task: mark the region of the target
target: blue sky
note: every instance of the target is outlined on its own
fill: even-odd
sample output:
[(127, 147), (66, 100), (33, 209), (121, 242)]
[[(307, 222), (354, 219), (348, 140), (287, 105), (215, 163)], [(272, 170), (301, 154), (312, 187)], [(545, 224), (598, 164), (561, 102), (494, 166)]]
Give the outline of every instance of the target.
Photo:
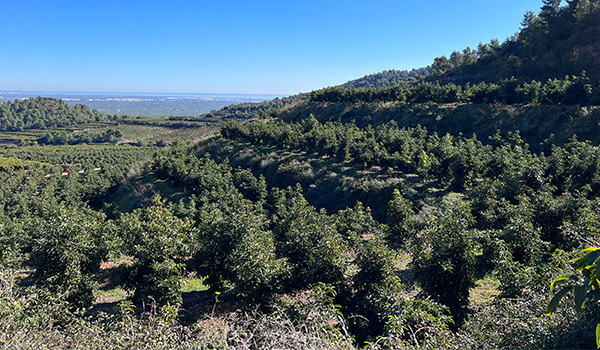
[(333, 85), (386, 69), (409, 69), (429, 65), (434, 57), (496, 38), (503, 40), (517, 31), (524, 13), (529, 10), (538, 12), (542, 0), (457, 0), (407, 1), (403, 0), (339, 1), (335, 0), (273, 1), (176, 1), (131, 0), (75, 1), (64, 0), (20, 1), (0, 0), (2, 15), (0, 22), (0, 90), (150, 92), (240, 93), (291, 94)]

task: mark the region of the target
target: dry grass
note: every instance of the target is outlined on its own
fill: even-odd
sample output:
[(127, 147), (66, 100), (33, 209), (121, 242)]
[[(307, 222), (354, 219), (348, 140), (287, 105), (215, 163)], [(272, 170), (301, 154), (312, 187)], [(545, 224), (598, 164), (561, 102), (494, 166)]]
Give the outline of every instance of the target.
[(151, 307), (149, 311), (135, 317), (130, 304), (120, 304), (121, 311), (117, 315), (99, 314), (92, 319), (71, 313), (59, 296), (50, 295), (33, 288), (24, 289), (16, 286), (16, 273), (2, 271), (0, 275), (0, 349), (204, 349), (356, 349), (351, 339), (342, 326), (337, 328), (333, 324), (339, 324), (336, 315), (317, 307), (311, 308), (311, 315), (303, 322), (294, 322), (281, 311), (270, 314), (237, 311), (217, 316), (209, 316), (188, 326), (182, 326), (176, 322), (177, 308), (168, 306), (163, 308)]

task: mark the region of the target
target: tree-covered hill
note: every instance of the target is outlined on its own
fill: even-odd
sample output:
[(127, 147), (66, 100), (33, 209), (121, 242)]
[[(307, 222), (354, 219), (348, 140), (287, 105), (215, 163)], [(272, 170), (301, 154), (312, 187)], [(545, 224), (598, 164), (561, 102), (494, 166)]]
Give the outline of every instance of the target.
[(496, 39), (489, 44), (480, 44), (476, 51), (468, 47), (462, 51), (454, 51), (449, 57), (443, 56), (436, 58), (432, 66), (435, 74), (428, 78), (433, 81), (437, 80), (443, 83), (453, 82), (459, 84), (485, 82), (496, 82), (513, 76), (522, 81), (538, 80), (543, 81), (549, 78), (562, 78), (567, 75), (579, 75), (584, 69), (593, 82), (600, 83), (600, 0), (570, 0), (561, 6), (562, 0), (544, 0), (539, 14), (529, 12), (525, 14), (520, 31), (500, 45)]
[(219, 110), (202, 115), (201, 118), (205, 118), (222, 120), (241, 119), (249, 119), (257, 116), (259, 117), (268, 116), (275, 113), (280, 110), (288, 108), (308, 99), (309, 95), (305, 93), (300, 93), (289, 97), (277, 98), (267, 101), (255, 103), (247, 102), (249, 103), (236, 104), (227, 106)]
[[(311, 95), (307, 93), (301, 93), (282, 98), (276, 98), (269, 101), (254, 103), (245, 103), (227, 106), (219, 110), (212, 111), (201, 116), (198, 118), (204, 118), (221, 120), (225, 121), (235, 119), (249, 119), (254, 117), (275, 116), (279, 111), (292, 109), (296, 106), (308, 100)], [(422, 78), (430, 75), (433, 71), (431, 67), (422, 67), (424, 68), (413, 69), (409, 71), (405, 70), (387, 70), (369, 75), (353, 80), (347, 82), (338, 86), (340, 88), (381, 88), (390, 87), (400, 83), (415, 82)]]
[(454, 135), (477, 133), (484, 142), (498, 130), (504, 135), (518, 131), (534, 150), (547, 150), (551, 143), (563, 145), (575, 135), (599, 145), (600, 140), (596, 131), (599, 117), (595, 106), (600, 105), (600, 2), (596, 0), (573, 0), (562, 6), (558, 0), (544, 0), (539, 14), (526, 13), (520, 32), (502, 43), (494, 39), (473, 49), (469, 48), (436, 58), (432, 66), (409, 71), (389, 70), (369, 75), (340, 85), (263, 103), (233, 106), (212, 113), (211, 116), (227, 119), (241, 119), (273, 117), (291, 121), (300, 121), (312, 114), (321, 122), (331, 121), (354, 122), (359, 126), (383, 124), (393, 120), (402, 126), (413, 127), (420, 125), (441, 134), (450, 133)]
[(564, 145), (574, 136), (599, 144), (597, 107), (600, 103), (600, 2), (595, 0), (574, 0), (561, 7), (561, 1), (545, 0), (539, 14), (527, 13), (519, 33), (501, 43), (494, 39), (487, 44), (480, 44), (476, 51), (470, 48), (453, 52), (450, 58), (443, 56), (436, 58), (432, 66), (433, 73), (422, 79), (406, 79), (397, 84), (388, 83), (396, 73), (403, 77), (417, 74), (418, 69), (410, 72), (388, 71), (375, 74), (341, 85), (311, 92), (310, 99), (301, 101), (282, 109), (273, 109), (269, 115), (289, 121), (299, 122), (312, 114), (321, 122), (332, 121), (353, 122), (362, 127), (369, 125), (378, 126), (393, 120), (401, 126), (414, 127), (421, 125), (440, 134), (465, 135), (476, 133), (484, 143), (499, 130), (502, 135), (518, 131), (535, 151), (548, 150), (551, 144)]
[(343, 88), (363, 88), (388, 87), (399, 83), (418, 79), (421, 77), (425, 77), (433, 73), (432, 68), (428, 66), (408, 71), (406, 70), (395, 70), (393, 69), (367, 75), (357, 79), (351, 80), (339, 86)]
[(491, 142), (487, 139), (499, 131), (501, 135), (506, 135), (517, 130), (534, 151), (547, 151), (553, 145), (564, 145), (575, 135), (582, 140), (589, 140), (596, 145), (600, 144), (600, 134), (597, 127), (600, 122), (600, 110), (596, 107), (527, 105), (479, 104), (422, 104), (412, 105), (397, 103), (359, 103), (355, 104), (341, 103), (310, 102), (280, 114), (282, 120), (299, 122), (312, 114), (321, 122), (334, 121), (341, 121), (365, 127), (369, 125), (377, 126), (393, 121), (402, 126), (409, 127), (423, 126), (431, 132), (436, 132), (441, 135), (448, 133), (455, 136), (460, 134), (469, 135), (476, 133), (484, 143)]
[[(600, 81), (600, 2), (596, 0), (572, 0), (562, 7), (560, 0), (544, 0), (539, 15), (532, 12), (525, 13), (521, 30), (501, 44), (496, 38), (487, 43), (480, 43), (476, 49), (468, 48), (453, 52), (449, 57), (441, 56), (436, 58), (431, 66), (409, 70), (388, 70), (368, 75), (325, 90), (354, 89), (366, 89), (370, 94), (377, 93), (378, 89), (394, 89), (396, 85), (406, 86), (422, 83), (422, 78), (429, 82), (445, 85), (452, 83), (451, 90), (457, 86), (465, 90), (473, 90), (473, 85), (484, 82), (488, 84), (494, 83), (500, 86), (490, 85), (473, 93), (474, 97), (471, 102), (493, 103), (506, 101), (494, 97), (477, 100), (477, 96), (486, 93), (499, 94), (503, 90), (515, 89), (521, 84), (533, 84), (528, 91), (521, 86), (521, 93), (527, 93), (528, 97), (509, 98), (508, 104), (522, 103), (526, 104), (543, 102), (536, 90), (547, 84), (549, 90), (557, 90), (553, 94), (565, 94), (565, 81), (583, 76), (591, 86), (597, 86)], [(276, 116), (282, 111), (293, 114), (295, 108), (305, 109), (310, 94), (298, 94), (289, 97), (258, 103), (249, 103), (229, 106), (204, 115), (212, 118), (231, 119), (248, 119), (258, 116)], [(422, 100), (440, 103), (461, 101), (441, 101), (425, 96)], [(565, 103), (554, 98), (549, 104)], [(385, 102), (398, 101), (389, 97)], [(566, 97), (575, 95), (566, 92)]]
[(80, 124), (106, 121), (114, 119), (113, 117), (106, 115), (95, 110), (90, 110), (86, 105), (79, 105), (71, 106), (61, 100), (50, 98), (38, 97), (21, 100), (17, 100), (0, 104), (0, 131), (22, 131), (28, 129), (43, 129), (51, 127), (63, 127)]

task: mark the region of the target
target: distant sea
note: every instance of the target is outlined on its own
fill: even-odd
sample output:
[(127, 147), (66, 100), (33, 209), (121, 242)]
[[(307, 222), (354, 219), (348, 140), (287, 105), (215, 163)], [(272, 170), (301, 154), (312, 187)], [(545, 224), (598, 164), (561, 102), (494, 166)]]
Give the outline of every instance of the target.
[(191, 93), (135, 93), (129, 92), (125, 93), (111, 92), (68, 92), (46, 91), (0, 91), (0, 102), (11, 101), (33, 97), (41, 96), (61, 99), (70, 105), (81, 104), (87, 105), (90, 109), (94, 109), (107, 114), (114, 114), (134, 116), (159, 117), (178, 116), (198, 116), (224, 107), (233, 104), (262, 102), (286, 95), (242, 94), (221, 94), (213, 93), (209, 94)]

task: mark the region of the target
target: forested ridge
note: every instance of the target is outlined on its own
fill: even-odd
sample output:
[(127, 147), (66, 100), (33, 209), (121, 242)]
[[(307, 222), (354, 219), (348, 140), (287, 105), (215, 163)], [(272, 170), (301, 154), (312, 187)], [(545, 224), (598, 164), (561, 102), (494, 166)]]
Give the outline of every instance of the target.
[(430, 75), (433, 71), (431, 67), (425, 67), (423, 68), (413, 69), (409, 71), (405, 70), (387, 70), (377, 73), (367, 75), (358, 79), (352, 80), (339, 86), (343, 88), (362, 88), (383, 87), (387, 87), (414, 79), (415, 80)]
[(0, 104), (0, 131), (22, 131), (28, 129), (44, 129), (48, 127), (61, 127), (94, 122), (107, 121), (115, 118), (106, 115), (95, 110), (90, 110), (86, 105), (79, 105), (71, 106), (60, 100), (49, 98), (38, 97), (21, 100), (16, 100), (13, 102), (5, 102)]
[[(204, 116), (154, 120), (109, 117), (81, 106), (69, 107), (61, 101), (41, 98), (2, 104), (3, 137), (10, 142), (0, 148), (0, 343), (5, 348), (103, 348), (370, 349), (492, 349), (593, 348), (597, 343), (600, 237), (600, 89), (597, 69), (581, 58), (557, 60), (531, 68), (539, 57), (555, 57), (557, 48), (586, 46), (600, 8), (598, 0), (560, 1), (544, 0), (540, 14), (527, 13), (520, 33), (502, 43), (496, 40), (435, 61), (431, 69), (381, 72), (341, 85), (259, 104), (238, 104)], [(498, 62), (514, 62), (517, 53), (523, 68), (496, 70)], [(554, 74), (556, 64), (569, 66)]]
[(562, 78), (567, 75), (575, 75), (586, 69), (595, 84), (600, 82), (600, 49), (597, 38), (600, 34), (600, 4), (594, 0), (574, 0), (570, 1), (548, 0), (543, 2), (540, 13), (528, 12), (523, 17), (520, 30), (501, 44), (496, 38), (488, 44), (480, 43), (476, 49), (467, 48), (452, 52), (449, 57), (441, 56), (435, 59), (432, 68), (436, 74), (428, 79), (445, 83), (452, 82), (457, 84), (500, 81), (514, 76), (523, 81), (540, 80), (551, 78)]

